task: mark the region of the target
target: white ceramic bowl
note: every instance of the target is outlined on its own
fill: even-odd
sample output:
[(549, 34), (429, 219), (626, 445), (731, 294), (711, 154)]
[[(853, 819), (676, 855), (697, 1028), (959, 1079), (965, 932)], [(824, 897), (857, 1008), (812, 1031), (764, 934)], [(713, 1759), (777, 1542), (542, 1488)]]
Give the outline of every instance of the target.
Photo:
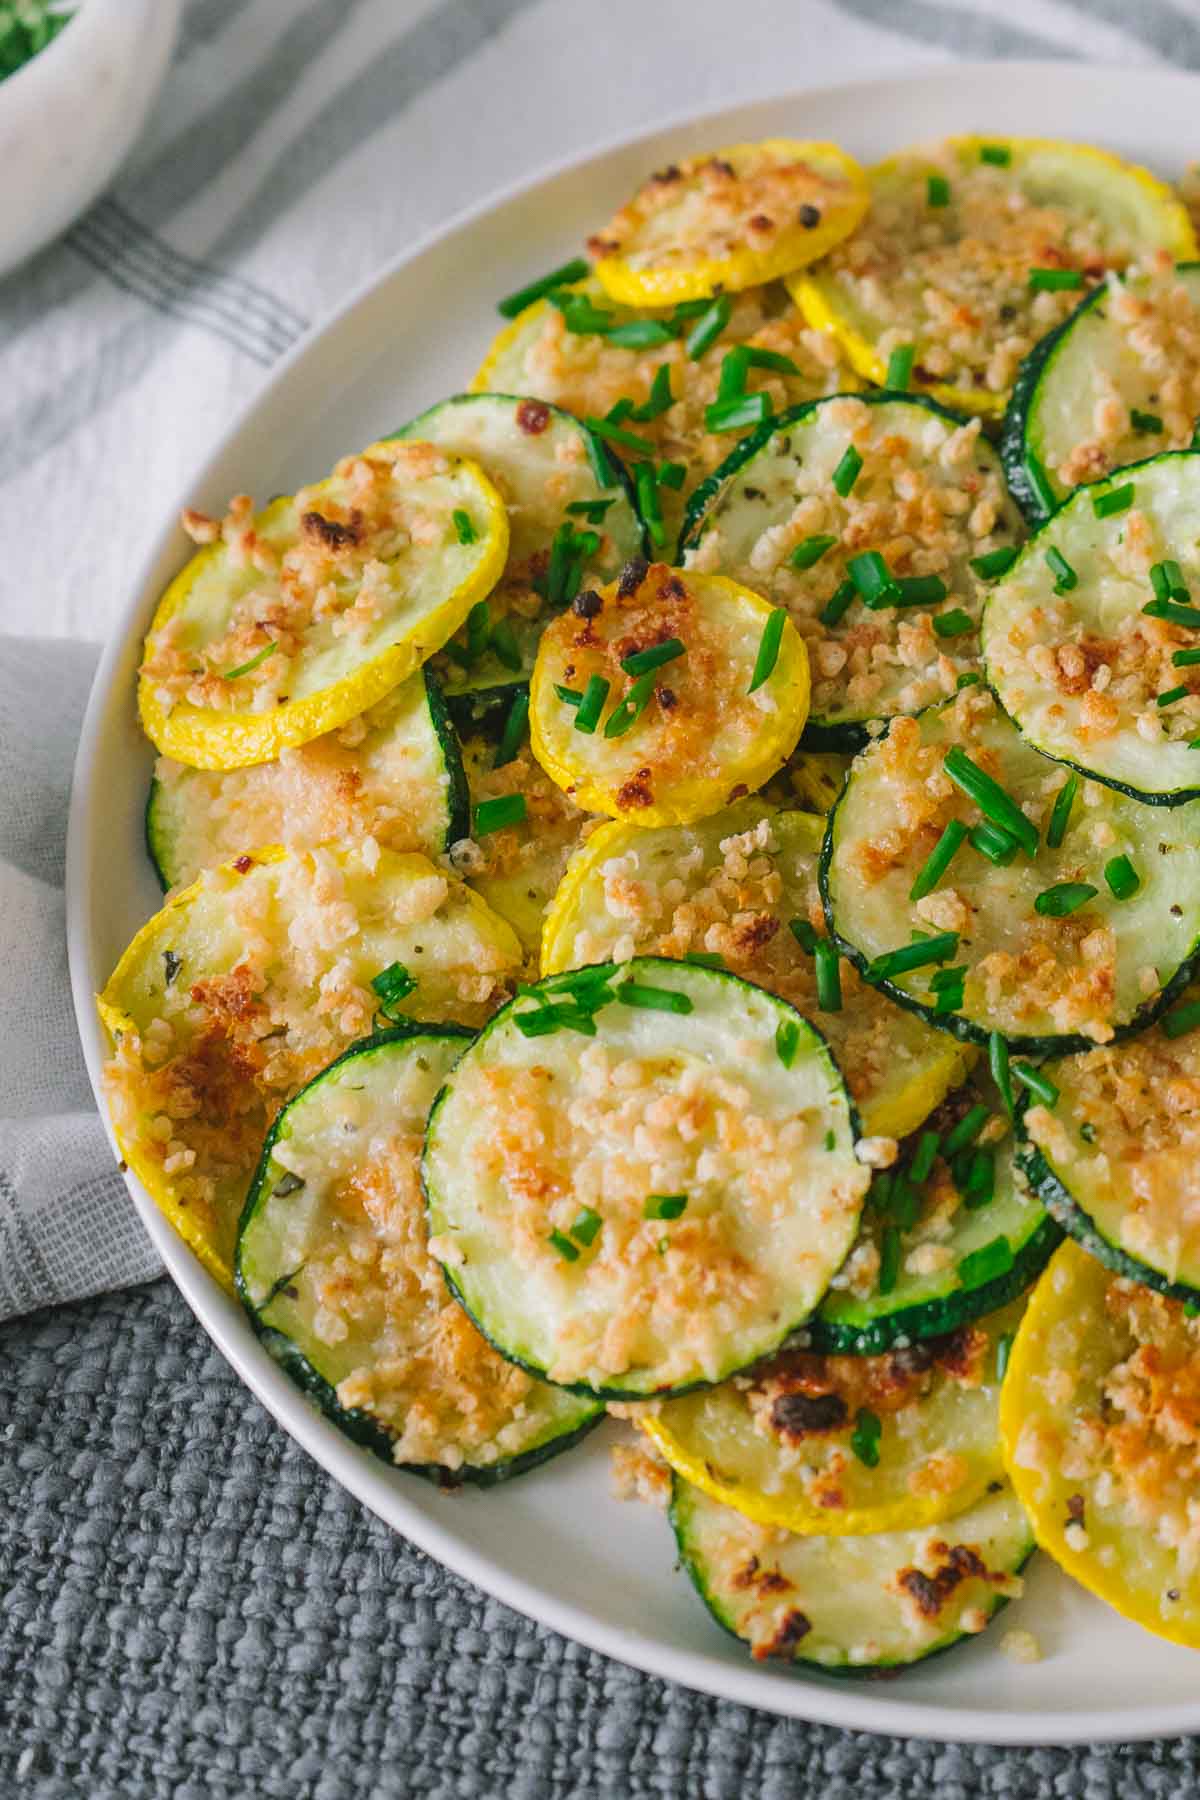
[(60, 234), (108, 185), (136, 141), (164, 77), (177, 34), (181, 0), (82, 0), (78, 13), (47, 48), (0, 84), (0, 168), (17, 172), (19, 178), (6, 180), (0, 198), (0, 275), (10, 271)]
[[(390, 1525), (450, 1567), (529, 1616), (635, 1666), (730, 1699), (793, 1716), (871, 1730), (990, 1742), (1067, 1743), (1164, 1735), (1200, 1729), (1200, 1658), (1127, 1624), (1062, 1576), (1044, 1556), (1033, 1559), (1025, 1596), (982, 1638), (884, 1683), (854, 1683), (756, 1664), (716, 1627), (675, 1565), (674, 1543), (660, 1514), (612, 1498), (603, 1429), (576, 1451), (496, 1491), (444, 1494), (371, 1458), (317, 1414), (258, 1344), (240, 1308), (207, 1277), (133, 1179), (128, 1181), (141, 1215), (172, 1276), (211, 1337), (274, 1416), (330, 1473)], [(1175, 73), (1011, 63), (960, 66), (745, 105), (699, 121), (682, 122), (558, 169), (460, 219), (385, 273), (291, 355), (179, 500), (212, 509), (243, 488), (265, 498), (317, 475), (337, 458), (464, 386), (498, 325), (494, 300), (567, 258), (591, 222), (605, 218), (646, 171), (693, 151), (771, 134), (839, 139), (864, 158), (948, 132), (1026, 133), (1097, 139), (1168, 174), (1179, 174), (1193, 142), (1200, 81)], [(156, 598), (191, 546), (171, 518), (102, 659), (82, 733), (71, 810), (67, 874), (68, 930), (74, 996), (87, 1061), (97, 1092), (106, 1048), (92, 1000), (135, 930), (161, 901), (142, 843), (142, 814), (153, 754), (136, 726), (134, 688), (140, 643)], [(998, 1651), (1007, 1625), (1032, 1629), (1046, 1660), (1019, 1666)]]

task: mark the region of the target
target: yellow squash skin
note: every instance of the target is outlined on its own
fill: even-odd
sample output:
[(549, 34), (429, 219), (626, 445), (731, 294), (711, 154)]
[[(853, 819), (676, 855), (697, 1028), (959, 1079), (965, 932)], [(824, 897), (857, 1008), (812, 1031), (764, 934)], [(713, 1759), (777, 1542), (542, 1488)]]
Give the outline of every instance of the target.
[[(468, 480), (482, 529), (478, 533), (479, 554), (469, 575), (408, 629), (403, 637), (329, 686), (264, 712), (221, 710), (181, 702), (165, 706), (153, 680), (143, 673), (139, 678), (138, 703), (142, 726), (158, 751), (197, 769), (228, 769), (271, 760), (287, 748), (304, 743), (342, 725), (375, 704), (432, 655), (461, 627), (473, 605), (489, 593), (503, 573), (508, 551), (509, 529), (504, 501), (478, 465), (466, 459), (449, 459)], [(187, 605), (199, 578), (218, 564), (227, 551), (217, 542), (198, 551), (170, 584), (156, 610), (145, 644), (148, 657), (167, 624)], [(294, 501), (288, 496), (273, 501), (255, 520), (255, 530), (262, 532), (281, 525)]]
[[(817, 260), (851, 234), (866, 212), (869, 197), (861, 165), (835, 144), (778, 138), (727, 147), (708, 155), (689, 158), (678, 165), (683, 182), (693, 179), (696, 169), (716, 158), (739, 170), (764, 152), (780, 164), (804, 162), (845, 186), (840, 202), (826, 209), (819, 224), (810, 228), (797, 222), (780, 229), (769, 247), (754, 248), (744, 242), (724, 256), (698, 254), (684, 261), (634, 266), (627, 252), (599, 256), (594, 272), (613, 301), (633, 306), (663, 306), (740, 290), (778, 278)], [(626, 210), (637, 215), (636, 198)]]

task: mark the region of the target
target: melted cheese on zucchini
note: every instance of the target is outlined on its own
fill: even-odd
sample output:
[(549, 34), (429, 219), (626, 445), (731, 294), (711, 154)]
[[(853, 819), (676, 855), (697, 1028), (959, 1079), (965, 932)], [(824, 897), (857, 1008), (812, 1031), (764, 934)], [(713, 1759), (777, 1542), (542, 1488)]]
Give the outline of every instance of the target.
[[(786, 761), (800, 737), (808, 707), (808, 663), (803, 643), (786, 619), (770, 673), (750, 692), (765, 631), (774, 625), (772, 610), (759, 596), (720, 577), (684, 574), (660, 564), (633, 563), (616, 583), (599, 591), (586, 591), (543, 633), (531, 686), (530, 729), (537, 760), (580, 807), (652, 826), (701, 818), (763, 783)], [(627, 674), (623, 661), (676, 639), (684, 650), (646, 677)], [(589, 733), (578, 726), (582, 709), (557, 691), (583, 695), (592, 681), (604, 683), (604, 710)], [(641, 704), (628, 699), (637, 679), (649, 684)], [(621, 707), (633, 715), (627, 729), (619, 731)]]
[(614, 299), (630, 304), (662, 304), (738, 290), (782, 275), (822, 256), (855, 229), (867, 207), (866, 183), (859, 165), (836, 145), (772, 138), (686, 159), (656, 172), (589, 243), (600, 282)]
[[(493, 1020), (453, 1071), (430, 1119), (423, 1173), (430, 1206), (431, 1249), (477, 1324), (508, 1356), (555, 1381), (614, 1396), (636, 1397), (721, 1378), (776, 1347), (813, 1309), (853, 1239), (867, 1180), (855, 1153), (849, 1101), (826, 1046), (790, 1008), (733, 976), (709, 969), (644, 957), (616, 972), (583, 1037), (567, 1027), (530, 1037), (521, 1028), (546, 1002), (524, 996)], [(787, 1065), (776, 1049), (783, 1028), (796, 1036)]]
[(719, 956), (732, 972), (785, 999), (815, 1024), (829, 1043), (868, 1134), (897, 1137), (915, 1128), (963, 1076), (970, 1051), (894, 1005), (845, 964), (841, 968), (842, 1008), (828, 1013), (819, 1008), (814, 957), (802, 948), (790, 926), (794, 918), (825, 934), (815, 871), (824, 822), (805, 813), (776, 810), (757, 799), (746, 799), (700, 823), (650, 830), (613, 821), (596, 829), (572, 859), (546, 922), (542, 945), (542, 973), (549, 974), (589, 963), (652, 954), (682, 959), (693, 952)]
[[(1162, 248), (1175, 258), (1195, 255), (1195, 239), (1185, 210), (1168, 188), (1145, 171), (1089, 146), (1035, 139), (960, 137), (894, 155), (867, 172), (872, 205), (864, 225), (815, 272), (795, 277), (792, 289), (811, 324), (834, 331), (860, 374), (883, 385), (891, 352), (906, 345), (915, 347), (914, 381), (950, 403), (991, 413), (1002, 409), (1021, 360), (1039, 339), (1069, 315), (1083, 286)], [(1029, 280), (1034, 269), (1074, 272), (1080, 279), (1075, 287), (1035, 286)]]
[(442, 645), (495, 583), (506, 561), (509, 532), (502, 499), (477, 466), (425, 444), (390, 441), (342, 459), (329, 479), (273, 503), (255, 518), (248, 496), (238, 496), (221, 522), (193, 512), (183, 515), (191, 535), (203, 545), (167, 590), (151, 624), (140, 672), (139, 710), (146, 733), (162, 753), (197, 767), (228, 768), (263, 761), (338, 726), (366, 710)]
[(100, 1013), (116, 1044), (104, 1079), (121, 1152), (165, 1213), (212, 1272), (228, 1283), (236, 1222), (266, 1130), (283, 1102), (354, 1039), (369, 1030), (380, 1003), (372, 978), (399, 962), (417, 984), (400, 1004), (406, 1016), (480, 1025), (509, 993), (522, 957), (512, 929), (466, 888), (422, 857), (374, 848), (266, 853), (209, 871), (175, 897), (136, 935), (99, 999)]
[(439, 1266), (429, 1255), (419, 1164), (428, 1107), (470, 1036), (429, 1030), (368, 1041), (320, 1075), (282, 1111), (268, 1141), (238, 1239), (238, 1285), (261, 1330), (283, 1337), (302, 1362), (280, 1358), (305, 1386), (315, 1387), (339, 1424), (356, 1436), (367, 1423), (369, 1441), (398, 1465), (440, 1470), (445, 1475), (511, 1472), (507, 1466), (589, 1422), (597, 1408), (538, 1382), (493, 1352), (449, 1295)]
[(1039, 1543), (1071, 1576), (1127, 1618), (1174, 1642), (1200, 1649), (1200, 1528), (1195, 1500), (1200, 1473), (1200, 1321), (1188, 1317), (1182, 1305), (1113, 1274), (1071, 1243), (1063, 1245), (1038, 1285), (1013, 1348), (1000, 1406), (1006, 1463)]
[[(939, 965), (964, 971), (963, 1005), (938, 1012), (932, 963), (882, 979), (887, 992), (950, 1029), (983, 1041), (992, 1030), (1005, 1034), (1015, 1048), (1037, 1052), (1086, 1048), (1143, 1026), (1192, 958), (1200, 931), (1200, 816), (1186, 807), (1162, 815), (1105, 788), (1085, 783), (1061, 846), (1054, 850), (1045, 841), (1046, 826), (1067, 773), (1030, 748), (984, 689), (966, 688), (956, 700), (913, 719), (894, 719), (887, 735), (860, 755), (832, 818), (823, 872), (826, 900), (835, 933), (861, 966), (909, 945), (915, 933), (953, 932), (958, 940)], [(946, 826), (954, 819), (974, 830), (982, 815), (945, 773), (946, 756), (955, 746), (1008, 794), (1039, 829), (1037, 856), (1019, 851), (1001, 867), (964, 840), (935, 890), (913, 903), (909, 893)], [(1109, 889), (1104, 871), (1120, 856), (1128, 855), (1140, 883), (1132, 896), (1118, 901)], [(1072, 910), (1037, 911), (1038, 895), (1064, 886), (1093, 892), (1063, 896)]]

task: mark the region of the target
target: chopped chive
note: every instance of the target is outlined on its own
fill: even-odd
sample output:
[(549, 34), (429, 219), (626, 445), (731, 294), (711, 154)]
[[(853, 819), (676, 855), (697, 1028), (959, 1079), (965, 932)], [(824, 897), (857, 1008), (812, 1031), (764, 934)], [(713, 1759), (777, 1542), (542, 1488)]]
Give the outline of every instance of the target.
[(582, 280), (589, 272), (589, 264), (583, 258), (574, 258), (557, 269), (509, 295), (497, 303), (497, 311), (506, 318), (514, 318), (528, 306), (547, 295), (551, 290)]
[(636, 467), (636, 488), (639, 510), (653, 544), (660, 549), (664, 545), (666, 536), (654, 467), (651, 463), (643, 462)]
[(864, 602), (870, 609), (894, 605), (899, 593), (898, 585), (892, 576), (882, 555), (877, 551), (868, 551), (850, 558), (847, 563), (847, 573)]
[(986, 144), (980, 147), (980, 162), (1000, 167), (1005, 167), (1011, 164), (1011, 150), (1007, 145), (993, 144)]
[(699, 316), (685, 340), (686, 355), (690, 360), (696, 361), (716, 342), (728, 325), (732, 312), (732, 301), (728, 295), (721, 295), (714, 299)]
[(832, 1152), (836, 1147), (837, 1140), (835, 1131), (831, 1128), (826, 1131), (824, 1139), (824, 1147), (827, 1152)]
[(616, 321), (613, 313), (609, 310), (599, 307), (585, 294), (566, 291), (557, 288), (545, 294), (546, 300), (562, 314), (566, 330), (573, 335), (605, 335)]
[(1151, 583), (1157, 600), (1173, 600), (1187, 602), (1190, 597), (1180, 566), (1175, 559), (1164, 559), (1152, 565), (1149, 572)]
[(893, 1184), (893, 1175), (891, 1171), (879, 1171), (872, 1177), (866, 1202), (882, 1215), (889, 1211), (891, 1193)]
[(611, 963), (602, 963), (559, 972), (542, 977), (532, 986), (519, 986), (518, 991), (539, 998), (548, 994), (566, 992), (577, 998), (597, 988), (604, 986), (615, 973), (617, 966)]
[(1173, 667), (1189, 667), (1200, 663), (1200, 649), (1185, 649), (1174, 652), (1172, 658)]
[(1021, 1084), (1047, 1107), (1052, 1109), (1057, 1103), (1060, 1096), (1060, 1090), (1056, 1085), (1043, 1071), (1028, 1064), (1014, 1063), (1012, 1067), (1012, 1073)]
[(503, 666), (515, 673), (520, 672), (522, 665), (522, 654), (511, 621), (503, 617), (492, 627), (489, 640), (489, 648)]
[(611, 740), (625, 735), (640, 719), (654, 692), (656, 684), (656, 674), (654, 669), (635, 680), (625, 696), (614, 709), (604, 727), (604, 738)]
[(1005, 1110), (1011, 1120), (1014, 1114), (1014, 1101), (1011, 1082), (1007, 1041), (1000, 1032), (994, 1030), (989, 1034), (988, 1045), (989, 1068), (994, 1082), (1001, 1095)]
[(680, 462), (666, 461), (659, 465), (656, 474), (656, 479), (659, 486), (677, 490), (681, 488), (686, 477), (686, 465)]
[(955, 971), (957, 978), (953, 984), (948, 984), (936, 992), (934, 1008), (935, 1014), (947, 1015), (963, 1008), (965, 997), (965, 970)]
[(726, 354), (721, 362), (717, 395), (718, 402), (736, 399), (744, 394), (750, 366), (749, 351), (745, 345), (739, 345)]
[(957, 820), (951, 820), (944, 828), (936, 844), (919, 872), (909, 892), (909, 900), (914, 903), (931, 893), (941, 880), (950, 863), (967, 836), (967, 827)]
[(277, 646), (273, 639), (260, 650), (257, 654), (247, 661), (222, 673), (222, 679), (230, 681), (239, 679), (254, 671), (264, 663), (275, 651)]
[(1029, 271), (1028, 286), (1031, 291), (1067, 291), (1079, 289), (1083, 284), (1083, 275), (1079, 270), (1063, 269), (1034, 268)]
[(746, 693), (751, 694), (769, 680), (776, 666), (787, 616), (786, 609), (777, 606), (771, 612), (763, 628), (750, 683)]
[(386, 1018), (395, 1019), (395, 1010), (406, 997), (416, 990), (418, 983), (405, 966), (398, 962), (394, 962), (371, 979), (371, 987), (380, 1000), (379, 1012)]
[(841, 1011), (843, 1006), (839, 958), (836, 949), (827, 939), (820, 938), (815, 941), (814, 954), (818, 1009), (828, 1012)]
[(942, 638), (951, 638), (969, 633), (976, 629), (975, 621), (961, 608), (955, 608), (943, 614), (934, 617), (932, 623), (935, 634)]
[(915, 345), (905, 344), (895, 348), (890, 354), (885, 375), (885, 387), (896, 392), (905, 392), (909, 390), (915, 357)]
[(1158, 415), (1135, 408), (1131, 408), (1130, 418), (1133, 429), (1138, 433), (1149, 434), (1161, 433), (1163, 429), (1163, 421)]
[(873, 982), (892, 979), (897, 976), (929, 965), (946, 962), (957, 953), (959, 940), (957, 932), (943, 931), (883, 954), (873, 960), (866, 971), (867, 979)]
[(982, 579), (991, 580), (1003, 576), (1014, 565), (1019, 553), (1017, 547), (1007, 546), (990, 551), (972, 559), (970, 565), (975, 574)]
[(979, 1210), (993, 1200), (995, 1189), (995, 1153), (991, 1148), (982, 1147), (975, 1150), (968, 1165), (962, 1189), (963, 1205), (970, 1211)]
[(576, 711), (574, 729), (589, 735), (594, 734), (610, 690), (610, 682), (594, 673), (589, 679)]
[(644, 1202), (643, 1217), (649, 1220), (670, 1221), (681, 1217), (688, 1204), (688, 1194), (660, 1195), (651, 1193)]
[(570, 1264), (578, 1260), (580, 1252), (577, 1246), (563, 1233), (555, 1228), (548, 1235), (547, 1241), (557, 1252), (562, 1259)]
[(990, 1110), (985, 1104), (977, 1103), (969, 1109), (948, 1133), (942, 1147), (942, 1156), (947, 1162), (972, 1144), (990, 1118)]
[(1200, 1000), (1193, 1000), (1176, 1006), (1165, 1014), (1161, 1022), (1162, 1030), (1166, 1037), (1173, 1040), (1200, 1026)]
[(1027, 479), (1041, 510), (1048, 514), (1055, 510), (1057, 503), (1055, 492), (1042, 463), (1032, 451), (1026, 450), (1025, 467)]
[(570, 1236), (586, 1248), (591, 1246), (602, 1227), (603, 1221), (601, 1217), (594, 1209), (585, 1205), (580, 1210), (570, 1228)]
[(824, 534), (816, 534), (803, 539), (791, 552), (788, 560), (792, 568), (802, 572), (812, 567), (832, 548), (840, 541), (836, 535)]
[(683, 960), (694, 965), (711, 969), (724, 970), (727, 966), (724, 956), (719, 953), (696, 951), (690, 951), (685, 954)]
[(1015, 1260), (1011, 1245), (1006, 1236), (1000, 1236), (978, 1250), (970, 1253), (959, 1261), (957, 1271), (960, 1284), (964, 1290), (972, 1290), (1011, 1271)]
[(798, 1021), (784, 1019), (780, 1022), (775, 1033), (775, 1046), (778, 1059), (784, 1068), (791, 1069), (798, 1048), (800, 1035)]
[(686, 654), (686, 647), (678, 637), (672, 637), (659, 644), (631, 654), (622, 659), (620, 666), (625, 673), (633, 677), (644, 675)]
[(742, 429), (763, 423), (771, 416), (772, 406), (770, 397), (765, 391), (716, 401), (707, 406), (705, 412), (705, 429), (712, 434)]
[(995, 1368), (995, 1378), (997, 1382), (1002, 1382), (1006, 1373), (1015, 1335), (1011, 1332), (1006, 1332), (999, 1337), (996, 1345)]
[(927, 204), (932, 208), (943, 208), (949, 205), (951, 197), (951, 190), (949, 182), (944, 176), (937, 174), (931, 174), (926, 177)]
[(1104, 878), (1114, 898), (1120, 901), (1125, 901), (1133, 896), (1141, 886), (1141, 880), (1128, 856), (1123, 854), (1109, 860), (1104, 867)]
[(657, 369), (646, 401), (632, 409), (630, 416), (637, 422), (650, 422), (659, 417), (674, 404), (671, 382), (670, 366), (664, 362)]
[(1194, 629), (1200, 629), (1200, 608), (1190, 605), (1161, 600), (1155, 600), (1142, 607), (1143, 614)]
[(782, 353), (749, 344), (746, 349), (749, 366), (764, 369), (785, 375), (799, 376), (802, 372), (796, 363), (789, 357)]
[(879, 1443), (882, 1427), (879, 1417), (867, 1408), (860, 1408), (856, 1414), (854, 1427), (849, 1440), (851, 1450), (859, 1461), (866, 1467), (873, 1468), (877, 1466), (880, 1456)]
[(565, 510), (568, 514), (584, 517), (590, 524), (600, 524), (615, 501), (615, 495), (606, 499), (584, 500), (568, 503)]
[(656, 446), (648, 439), (626, 430), (608, 420), (589, 416), (585, 420), (585, 424), (596, 435), (623, 448), (651, 457), (655, 454)]
[(475, 543), (477, 539), (477, 534), (469, 514), (464, 509), (455, 509), (452, 513), (452, 518), (459, 544), (465, 546)]
[(474, 836), (478, 838), (511, 825), (523, 822), (526, 817), (526, 800), (524, 794), (512, 793), (479, 802), (475, 810)]
[(633, 413), (633, 401), (628, 397), (620, 397), (604, 416), (607, 423), (614, 425), (619, 425)]
[(689, 996), (676, 990), (665, 989), (652, 985), (626, 980), (616, 989), (617, 999), (625, 1005), (644, 1010), (668, 1012), (680, 1015), (690, 1014), (693, 1010), (693, 1002)]
[(513, 1016), (513, 1022), (523, 1035), (530, 1038), (552, 1035), (563, 1029), (573, 1030), (583, 1035), (596, 1036), (596, 1026), (591, 1014), (581, 1007), (569, 1005), (553, 1005), (544, 1004)]
[(954, 746), (946, 754), (942, 765), (946, 774), (989, 820), (1013, 837), (1031, 857), (1036, 855), (1039, 842), (1037, 828), (1005, 790), (958, 746)]
[(907, 606), (936, 604), (947, 597), (948, 589), (946, 584), (938, 575), (895, 578), (899, 596), (897, 604)]
[(832, 483), (839, 496), (843, 498), (847, 497), (854, 487), (863, 465), (863, 458), (853, 445), (848, 445), (833, 472)]
[(524, 736), (529, 708), (529, 693), (527, 688), (522, 688), (515, 695), (508, 712), (497, 747), (493, 767), (498, 769), (514, 759)]
[(801, 917), (793, 917), (789, 922), (789, 928), (802, 950), (809, 954), (814, 954), (818, 940), (817, 931), (808, 920)]
[(477, 660), (486, 650), (491, 633), (490, 607), (486, 599), (474, 604), (468, 614), (466, 622), (467, 636), (467, 654), (472, 662)]
[(1096, 896), (1099, 891), (1094, 885), (1084, 882), (1064, 882), (1054, 884), (1040, 892), (1035, 898), (1034, 905), (1035, 912), (1042, 917), (1061, 918), (1070, 916)]
[(1156, 696), (1156, 706), (1161, 709), (1174, 704), (1180, 700), (1189, 697), (1190, 689), (1185, 685), (1180, 685)]
[(666, 322), (650, 319), (637, 319), (614, 326), (605, 334), (607, 342), (618, 347), (633, 349), (645, 349), (660, 346), (673, 340), (675, 334)]
[(1046, 833), (1047, 847), (1056, 849), (1062, 846), (1069, 824), (1071, 812), (1079, 786), (1079, 776), (1072, 772), (1056, 794)]
[(1075, 588), (1078, 582), (1077, 573), (1056, 545), (1046, 552), (1045, 560), (1055, 577), (1054, 591), (1059, 595)]
[(909, 1170), (910, 1177), (913, 1182), (922, 1183), (926, 1181), (931, 1173), (937, 1156), (940, 1143), (940, 1134), (935, 1131), (924, 1131), (921, 1136)]
[(672, 307), (671, 322), (678, 328), (684, 323), (688, 323), (703, 315), (708, 309), (711, 303), (707, 298), (678, 302)]
[(1135, 488), (1133, 482), (1128, 482), (1103, 494), (1095, 495), (1092, 502), (1094, 517), (1099, 518), (1111, 517), (1127, 511), (1132, 504), (1135, 496)]
[(893, 1225), (888, 1225), (882, 1234), (878, 1283), (878, 1290), (881, 1295), (886, 1295), (894, 1289), (899, 1271), (901, 1252), (901, 1240), (899, 1231)]
[(820, 622), (828, 627), (833, 627), (840, 621), (856, 597), (857, 590), (853, 581), (846, 577), (839, 585), (830, 599), (822, 609), (819, 615)]
[(559, 699), (565, 704), (571, 707), (578, 707), (583, 699), (583, 695), (580, 691), (561, 684), (555, 683), (555, 692)]

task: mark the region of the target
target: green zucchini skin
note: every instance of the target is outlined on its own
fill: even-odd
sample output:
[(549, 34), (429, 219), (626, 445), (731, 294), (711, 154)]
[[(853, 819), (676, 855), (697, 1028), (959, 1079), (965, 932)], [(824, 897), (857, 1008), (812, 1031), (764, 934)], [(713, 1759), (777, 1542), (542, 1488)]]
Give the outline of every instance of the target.
[(160, 837), (161, 826), (157, 816), (162, 794), (162, 786), (157, 777), (152, 775), (143, 815), (143, 837), (146, 850), (162, 892), (167, 894), (172, 884), (167, 874), (165, 864), (166, 852)]
[(444, 699), (449, 718), (461, 741), (479, 733), (494, 742), (498, 740), (514, 699), (521, 693), (528, 695), (529, 681), (517, 680), (505, 685), (446, 693)]
[(1040, 339), (1021, 362), (1001, 427), (998, 448), (1010, 492), (1032, 529), (1036, 530), (1052, 516), (1053, 510), (1046, 507), (1031, 473), (1027, 440), (1027, 429), (1036, 392), (1056, 350), (1083, 313), (1094, 307), (1108, 291), (1103, 282), (1088, 293), (1068, 318)]
[[(274, 1361), (342, 1434), (393, 1469), (418, 1476), (445, 1490), (467, 1485), (488, 1489), (528, 1471), (581, 1441), (601, 1422), (605, 1411), (600, 1405), (576, 1429), (553, 1438), (517, 1456), (485, 1467), (465, 1464), (453, 1471), (436, 1463), (395, 1463), (390, 1437), (366, 1410), (341, 1406), (333, 1386), (285, 1334), (264, 1323), (249, 1294), (242, 1264), (243, 1233), (266, 1196), (265, 1181), (274, 1148), (292, 1105), (304, 1095), (306, 1088), (280, 1111), (267, 1136), (239, 1221), (234, 1270), (236, 1288), (255, 1332)], [(402, 1021), (354, 1042), (313, 1079), (319, 1082), (345, 1064), (394, 1042), (410, 1042), (425, 1036), (455, 1036), (467, 1043), (476, 1035), (467, 1027), (447, 1023), (432, 1029), (416, 1021)]]
[(1038, 1147), (1026, 1138), (1018, 1146), (1017, 1160), (1031, 1188), (1059, 1226), (1085, 1250), (1116, 1274), (1148, 1287), (1170, 1299), (1200, 1307), (1200, 1289), (1185, 1283), (1175, 1282), (1104, 1237), (1087, 1211), (1063, 1184)]

